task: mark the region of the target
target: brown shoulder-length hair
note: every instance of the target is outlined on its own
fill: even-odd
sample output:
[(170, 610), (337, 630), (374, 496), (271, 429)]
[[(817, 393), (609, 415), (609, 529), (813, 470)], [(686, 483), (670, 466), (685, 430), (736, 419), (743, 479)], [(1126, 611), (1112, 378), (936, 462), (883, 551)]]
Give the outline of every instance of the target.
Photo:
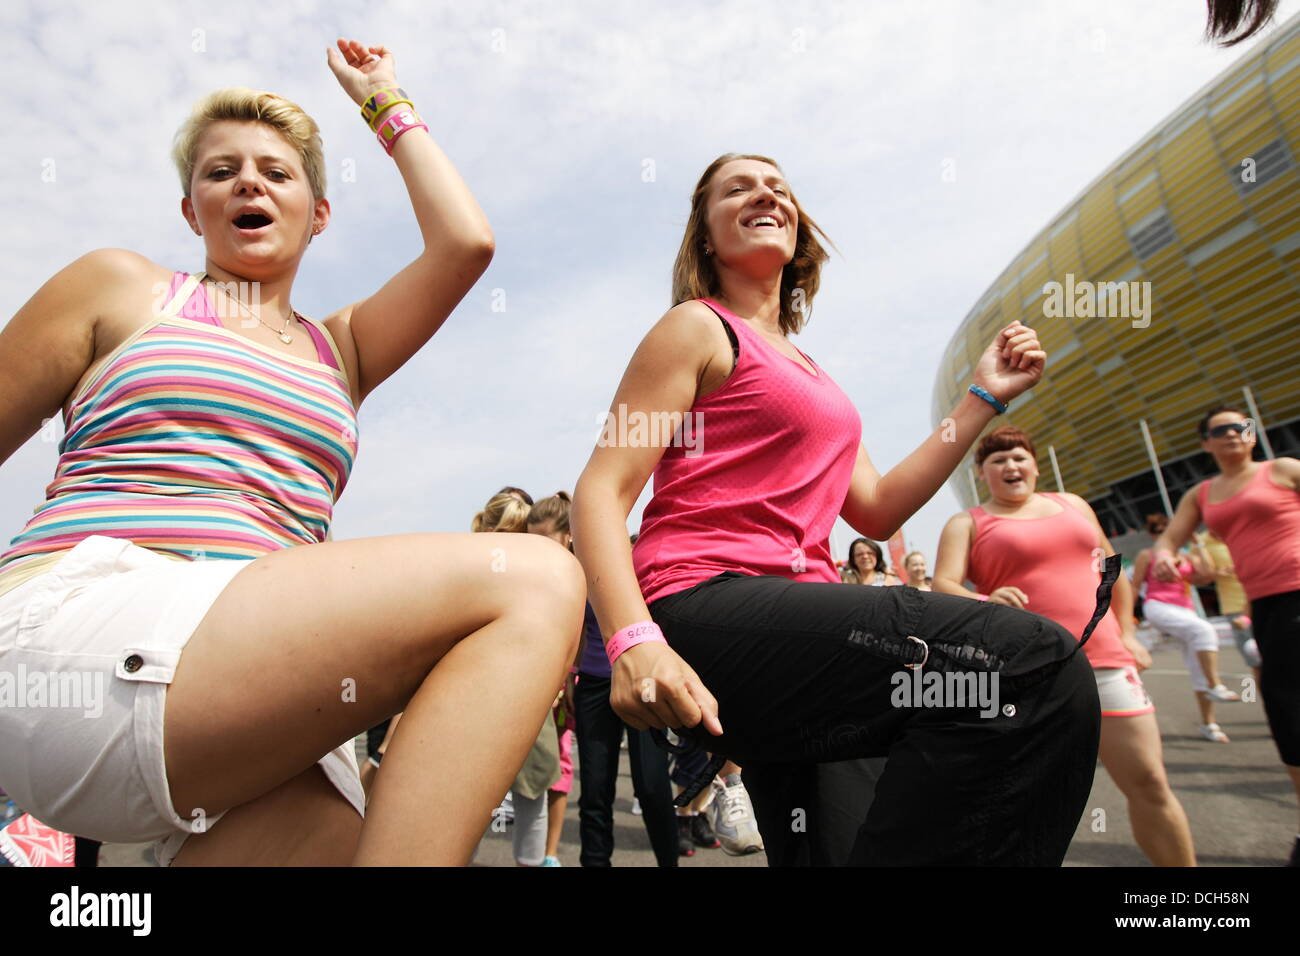
[[(724, 164), (737, 160), (754, 160), (769, 164), (784, 173), (776, 162), (768, 157), (752, 154), (729, 153), (718, 157), (704, 171), (691, 197), (691, 210), (683, 239), (673, 268), (672, 306), (694, 299), (715, 296), (719, 290), (717, 275), (712, 258), (703, 253), (707, 237), (707, 195), (713, 176)], [(791, 190), (790, 199), (798, 213), (795, 250), (792, 260), (784, 266), (782, 275), (779, 326), (783, 334), (798, 333), (809, 320), (813, 298), (819, 288), (821, 266), (830, 256), (817, 237), (830, 241), (818, 225), (808, 216)], [(802, 296), (796, 296), (795, 289), (802, 290)]]

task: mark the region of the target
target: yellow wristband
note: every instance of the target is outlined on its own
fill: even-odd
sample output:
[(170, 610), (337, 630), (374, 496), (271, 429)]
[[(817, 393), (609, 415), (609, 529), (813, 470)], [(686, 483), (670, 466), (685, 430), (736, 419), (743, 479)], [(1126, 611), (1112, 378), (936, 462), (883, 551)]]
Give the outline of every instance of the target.
[(363, 103), (360, 111), (362, 116), (373, 131), (375, 131), (375, 120), (384, 110), (391, 106), (404, 103), (414, 108), (414, 105), (402, 88), (393, 87), (378, 90), (371, 94)]

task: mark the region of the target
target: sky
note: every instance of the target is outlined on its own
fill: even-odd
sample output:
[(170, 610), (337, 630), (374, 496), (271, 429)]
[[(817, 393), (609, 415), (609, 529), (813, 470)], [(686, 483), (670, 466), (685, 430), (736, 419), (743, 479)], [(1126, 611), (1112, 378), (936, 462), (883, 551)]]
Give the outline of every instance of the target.
[[(304, 257), (292, 298), (296, 309), (318, 318), (369, 294), (422, 250), (402, 179), (326, 65), (325, 48), (341, 35), (394, 51), (397, 77), (486, 212), (497, 240), (493, 264), (433, 339), (362, 405), (359, 458), (335, 513), (335, 539), (421, 531), (467, 531), (474, 513), (504, 483), (523, 487), (536, 498), (573, 488), (599, 434), (598, 423), (639, 340), (669, 307), (670, 275), (697, 177), (715, 156), (734, 150), (776, 157), (803, 206), (835, 243), (807, 329), (792, 341), (827, 371), (860, 410), (867, 452), (883, 474), (931, 433), (931, 395), (941, 354), (964, 316), (1027, 242), (1105, 168), (1198, 90), (1275, 30), (1226, 51), (1204, 43), (1202, 0), (988, 0), (828, 2), (405, 2), (7, 2), (0, 19), (8, 43), (0, 117), (8, 137), (0, 162), (1, 324), (61, 268), (96, 247), (126, 247), (174, 269), (201, 270), (204, 248), (181, 218), (179, 180), (169, 157), (172, 137), (197, 99), (225, 85), (271, 90), (300, 104), (322, 127), (333, 221)], [(57, 461), (58, 422), (0, 465), (0, 525), (7, 542), (41, 501)], [(933, 559), (940, 529), (960, 505), (946, 486), (904, 526), (907, 543)], [(841, 520), (832, 538), (838, 559), (855, 533)], [(1300, 12), (1300, 0), (1283, 0), (1277, 23)], [(649, 483), (627, 522), (636, 531)]]

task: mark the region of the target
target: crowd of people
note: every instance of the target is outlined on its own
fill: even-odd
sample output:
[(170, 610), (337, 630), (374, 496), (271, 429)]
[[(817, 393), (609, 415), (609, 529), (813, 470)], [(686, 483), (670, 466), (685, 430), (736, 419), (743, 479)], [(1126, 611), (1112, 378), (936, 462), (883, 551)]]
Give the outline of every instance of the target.
[[(1195, 863), (1189, 822), (1166, 777), (1154, 707), (1139, 678), (1151, 655), (1136, 637), (1134, 585), (1145, 588), (1147, 618), (1184, 644), (1207, 741), (1226, 741), (1212, 706), (1230, 700), (1206, 626), (1188, 605), (1187, 581), (1241, 582), (1232, 625), (1252, 651), (1269, 730), (1300, 794), (1300, 460), (1255, 461), (1253, 424), (1237, 409), (1216, 405), (1197, 427), (1218, 474), (1186, 492), (1129, 583), (1092, 509), (1077, 495), (1037, 492), (1034, 443), (1015, 427), (988, 427), (1044, 375), (1047, 356), (1033, 328), (1012, 320), (993, 334), (945, 421), (883, 475), (870, 460), (858, 411), (823, 367), (789, 341), (809, 320), (827, 249), (776, 161), (756, 153), (719, 155), (698, 177), (672, 275), (672, 305), (637, 345), (609, 407), (654, 423), (641, 439), (598, 443), (572, 489), (535, 502), (517, 487), (494, 494), (464, 533), (415, 533), (333, 541), (329, 524), (357, 454), (357, 407), (432, 337), (492, 260), (495, 242), (484, 213), (398, 84), (390, 51), (340, 39), (328, 65), (406, 181), (424, 247), (368, 296), (314, 321), (290, 305), (295, 275), (311, 241), (331, 223), (318, 126), (301, 108), (277, 95), (235, 87), (204, 98), (176, 136), (185, 221), (206, 246), (205, 269), (190, 275), (119, 248), (92, 251), (50, 278), (0, 332), (0, 463), (61, 409), (65, 426), (54, 482), (0, 560), (0, 671), (86, 679), (109, 688), (93, 718), (66, 706), (0, 706), (0, 783), (23, 815), (0, 831), (0, 848), (12, 860), (43, 844), (51, 861), (77, 863), (76, 840), (155, 844), (160, 865), (464, 865), (508, 805), (517, 864), (553, 867), (576, 765), (582, 864), (610, 865), (614, 782), (625, 736), (636, 796), (659, 865), (718, 842), (729, 853), (765, 852), (770, 865), (1060, 865), (1075, 835), (1099, 759), (1127, 798), (1136, 842), (1157, 865)], [(919, 551), (891, 570), (879, 547), (943, 486), (973, 448), (988, 498), (944, 527), (932, 575)], [(828, 542), (839, 518), (857, 532), (842, 579)], [(1203, 523), (1230, 559), (1180, 551)], [(708, 430), (707, 455), (673, 439), (688, 415)], [(997, 686), (1000, 705), (987, 711), (944, 688)], [(626, 521), (650, 478), (654, 488), (634, 538)], [(363, 733), (374, 743), (362, 774), (352, 744)], [(906, 682), (927, 691), (899, 701)]]

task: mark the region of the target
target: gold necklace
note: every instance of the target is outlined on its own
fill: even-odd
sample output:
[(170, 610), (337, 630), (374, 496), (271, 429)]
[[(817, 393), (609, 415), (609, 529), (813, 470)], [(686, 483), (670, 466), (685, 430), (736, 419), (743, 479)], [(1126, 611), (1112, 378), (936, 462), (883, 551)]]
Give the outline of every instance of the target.
[(292, 307), (290, 315), (287, 319), (283, 328), (277, 330), (262, 320), (260, 316), (256, 315), (236, 297), (227, 294), (225, 297), (235, 302), (260, 324), (277, 334), (281, 341), (286, 344), (291, 344), (294, 338), (288, 331), (288, 327), (295, 317), (301, 319)]

